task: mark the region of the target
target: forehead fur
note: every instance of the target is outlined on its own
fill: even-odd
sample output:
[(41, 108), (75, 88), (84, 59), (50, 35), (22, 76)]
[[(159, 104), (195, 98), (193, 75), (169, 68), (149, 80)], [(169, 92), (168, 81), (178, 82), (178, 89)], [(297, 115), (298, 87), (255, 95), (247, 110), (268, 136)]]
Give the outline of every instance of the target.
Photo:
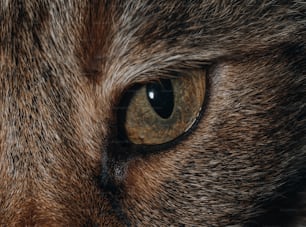
[(125, 83), (142, 75), (149, 77), (153, 74), (161, 73), (166, 69), (171, 69), (176, 65), (195, 67), (199, 61), (211, 61), (221, 58), (240, 56), (244, 54), (261, 52), (265, 50), (274, 50), (285, 44), (291, 43), (291, 39), (305, 49), (305, 26), (306, 22), (304, 16), (305, 5), (302, 1), (286, 2), (265, 1), (261, 3), (257, 1), (245, 1), (236, 3), (220, 1), (173, 1), (169, 2), (157, 1), (134, 1), (114, 1), (110, 3), (98, 3), (99, 7), (91, 9), (88, 20), (90, 27), (85, 33), (85, 49), (83, 53), (86, 57), (85, 66), (96, 70), (89, 73), (96, 78), (103, 74), (117, 77), (113, 80), (125, 80)]

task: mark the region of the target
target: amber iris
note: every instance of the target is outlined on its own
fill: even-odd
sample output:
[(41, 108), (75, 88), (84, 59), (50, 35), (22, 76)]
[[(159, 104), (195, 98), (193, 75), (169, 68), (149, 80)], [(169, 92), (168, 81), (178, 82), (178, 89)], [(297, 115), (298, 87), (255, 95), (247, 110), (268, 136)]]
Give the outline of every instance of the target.
[(204, 101), (206, 92), (206, 70), (196, 70), (173, 76), (173, 79), (161, 79), (157, 81), (142, 85), (137, 90), (130, 91), (126, 94), (132, 95), (126, 105), (119, 108), (125, 110), (123, 117), (124, 121), (121, 122), (119, 127), (124, 129), (126, 139), (134, 144), (151, 145), (156, 145), (165, 144), (176, 139), (190, 130), (193, 125), (197, 123)]

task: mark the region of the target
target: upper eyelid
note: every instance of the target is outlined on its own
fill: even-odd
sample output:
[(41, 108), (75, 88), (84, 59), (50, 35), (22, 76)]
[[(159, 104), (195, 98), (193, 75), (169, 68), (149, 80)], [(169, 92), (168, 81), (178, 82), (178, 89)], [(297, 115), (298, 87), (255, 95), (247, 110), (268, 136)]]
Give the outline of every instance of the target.
[[(135, 77), (135, 83), (131, 83), (134, 84), (138, 84), (146, 83), (154, 81), (161, 79), (173, 79), (186, 75), (188, 71), (193, 70), (206, 70), (213, 65), (214, 65), (214, 62), (210, 61), (202, 61), (204, 62), (199, 61), (194, 63), (190, 63), (186, 64), (184, 61), (177, 63), (170, 66), (162, 69), (149, 71), (144, 74), (141, 74)], [(147, 76), (150, 75), (149, 77)]]
[(122, 94), (115, 97), (112, 102), (119, 104), (120, 101), (123, 95), (136, 85), (143, 85), (160, 79), (179, 78), (177, 77), (188, 75), (188, 71), (193, 70), (209, 70), (212, 66), (216, 64), (216, 61), (200, 60), (194, 61), (196, 60), (190, 61), (182, 60), (176, 62), (172, 64), (167, 67), (155, 69), (153, 68), (152, 70), (148, 69), (144, 72), (139, 72), (128, 74), (129, 72), (123, 70), (119, 70), (111, 76), (107, 77), (107, 78), (101, 85), (98, 90), (107, 90), (111, 93), (110, 88), (115, 88), (117, 94)]

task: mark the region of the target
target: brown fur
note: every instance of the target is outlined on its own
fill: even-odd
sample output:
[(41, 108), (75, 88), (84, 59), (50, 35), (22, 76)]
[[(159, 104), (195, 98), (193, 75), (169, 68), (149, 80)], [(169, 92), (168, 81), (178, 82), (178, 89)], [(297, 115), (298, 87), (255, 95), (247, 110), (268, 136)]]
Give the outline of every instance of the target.
[[(92, 0), (56, 1), (40, 0), (36, 1), (0, 0), (0, 213), (0, 225), (5, 226), (127, 226), (167, 226), (171, 224), (178, 226), (272, 225), (281, 226), (306, 225), (305, 184), (306, 142), (306, 1), (154, 1), (126, 0), (102, 1)], [(157, 151), (145, 153), (118, 145), (116, 134), (116, 109), (125, 91), (133, 85), (169, 76), (169, 72), (185, 72), (208, 67), (209, 93), (202, 118), (193, 132), (174, 145)]]

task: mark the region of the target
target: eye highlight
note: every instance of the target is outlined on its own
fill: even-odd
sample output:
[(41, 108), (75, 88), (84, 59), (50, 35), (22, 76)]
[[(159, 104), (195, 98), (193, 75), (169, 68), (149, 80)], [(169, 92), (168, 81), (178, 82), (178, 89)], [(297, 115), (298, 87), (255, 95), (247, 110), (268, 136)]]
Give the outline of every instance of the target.
[(186, 75), (181, 75), (173, 79), (160, 79), (159, 81), (137, 86), (127, 92), (125, 100), (121, 105), (121, 112), (119, 115), (119, 128), (123, 131), (124, 137), (133, 144), (150, 145), (158, 145), (170, 142), (189, 131), (195, 123), (199, 116), (204, 102), (206, 90), (206, 71), (202, 70), (197, 70), (186, 73)]
[(169, 79), (163, 79), (158, 82), (154, 83), (150, 83), (146, 85), (146, 94), (150, 104), (153, 109), (161, 118), (168, 119), (171, 115), (173, 111), (174, 105), (174, 94), (171, 80)]

